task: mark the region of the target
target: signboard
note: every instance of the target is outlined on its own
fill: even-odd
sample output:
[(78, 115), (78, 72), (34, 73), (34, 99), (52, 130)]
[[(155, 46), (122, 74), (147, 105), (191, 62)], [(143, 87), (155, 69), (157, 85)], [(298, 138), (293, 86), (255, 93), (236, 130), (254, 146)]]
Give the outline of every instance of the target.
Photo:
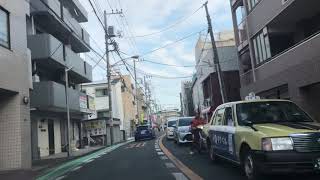
[(88, 102), (89, 108), (91, 111), (95, 111), (96, 107), (95, 106), (95, 101), (94, 97), (90, 96), (88, 96)]
[(93, 121), (84, 121), (83, 124), (84, 122), (84, 127), (86, 131), (88, 136), (93, 136), (106, 135), (106, 121), (104, 120), (95, 120)]
[(82, 112), (86, 112), (87, 110), (87, 96), (81, 96), (79, 97), (80, 111)]

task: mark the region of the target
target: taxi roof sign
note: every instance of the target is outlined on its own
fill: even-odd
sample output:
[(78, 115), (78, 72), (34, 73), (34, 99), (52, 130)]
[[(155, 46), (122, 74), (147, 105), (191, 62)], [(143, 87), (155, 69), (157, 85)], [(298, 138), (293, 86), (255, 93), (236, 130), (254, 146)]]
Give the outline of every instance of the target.
[(260, 100), (261, 99), (260, 96), (256, 96), (254, 92), (250, 92), (252, 93), (249, 93), (249, 95), (245, 97), (245, 100)]

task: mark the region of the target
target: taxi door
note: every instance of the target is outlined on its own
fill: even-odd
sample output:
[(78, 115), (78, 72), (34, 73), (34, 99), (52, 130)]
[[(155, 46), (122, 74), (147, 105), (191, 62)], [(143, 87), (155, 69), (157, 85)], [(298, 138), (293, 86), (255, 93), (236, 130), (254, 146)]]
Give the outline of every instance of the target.
[(235, 151), (235, 145), (234, 141), (235, 131), (234, 119), (231, 106), (226, 106), (216, 111), (212, 124), (213, 123), (209, 130), (210, 137), (213, 144), (213, 147), (216, 154), (230, 160), (236, 160)]

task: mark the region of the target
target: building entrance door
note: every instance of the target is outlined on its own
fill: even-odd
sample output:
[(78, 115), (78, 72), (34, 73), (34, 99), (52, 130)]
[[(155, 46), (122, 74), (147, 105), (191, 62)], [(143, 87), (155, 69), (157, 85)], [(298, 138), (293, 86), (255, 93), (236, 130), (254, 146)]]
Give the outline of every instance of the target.
[(48, 130), (49, 146), (49, 155), (55, 154), (55, 148), (54, 133), (54, 121), (49, 119), (48, 120)]

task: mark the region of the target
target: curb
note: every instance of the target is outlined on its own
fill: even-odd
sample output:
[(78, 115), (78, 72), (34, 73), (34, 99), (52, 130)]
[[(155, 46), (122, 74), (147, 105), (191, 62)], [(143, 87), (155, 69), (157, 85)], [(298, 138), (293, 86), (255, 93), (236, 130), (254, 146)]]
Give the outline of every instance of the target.
[(162, 142), (165, 135), (162, 135), (159, 139), (159, 144), (160, 148), (165, 155), (175, 164), (177, 168), (191, 180), (203, 180), (203, 178), (198, 175), (185, 165), (178, 159), (164, 146), (163, 142)]
[(85, 163), (89, 162), (98, 157), (100, 157), (100, 155), (109, 153), (118, 148), (122, 146), (131, 142), (133, 141), (131, 140), (121, 143), (108, 147), (106, 147), (96, 151), (97, 152), (90, 153), (83, 156), (69, 161), (62, 164), (57, 167), (52, 168), (47, 170), (41, 175), (36, 178), (36, 180), (52, 180), (64, 175), (65, 174), (69, 172), (71, 170), (75, 168), (84, 163)]

